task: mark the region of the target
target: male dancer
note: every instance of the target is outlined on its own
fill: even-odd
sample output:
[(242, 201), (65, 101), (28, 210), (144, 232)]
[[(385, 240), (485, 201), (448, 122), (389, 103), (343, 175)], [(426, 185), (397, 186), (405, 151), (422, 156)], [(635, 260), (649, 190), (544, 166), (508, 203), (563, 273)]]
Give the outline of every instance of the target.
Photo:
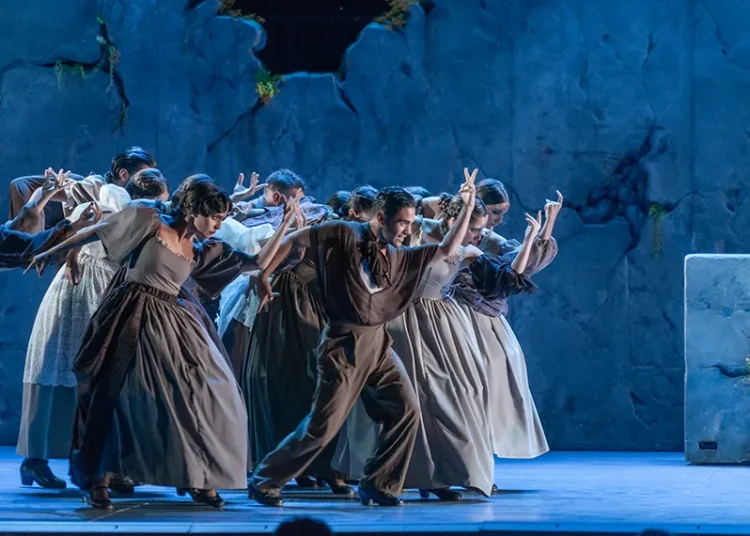
[(466, 183), (460, 188), (465, 206), (454, 226), (441, 243), (413, 248), (400, 247), (409, 235), (415, 218), (416, 199), (403, 188), (393, 186), (379, 192), (374, 205), (375, 216), (370, 222), (360, 223), (334, 221), (296, 231), (286, 237), (274, 259), (263, 273), (261, 283), (265, 301), (272, 296), (267, 278), (295, 246), (309, 248), (317, 270), (322, 303), (329, 320), (320, 348), (317, 383), (311, 411), (295, 431), (261, 462), (254, 472), (249, 488), (249, 495), (263, 505), (282, 506), (280, 490), (285, 483), (303, 473), (339, 431), (356, 400), (362, 396), (368, 415), (383, 426), (375, 453), (366, 464), (359, 486), (360, 501), (366, 505), (394, 506), (403, 504), (399, 497), (418, 429), (418, 411), (414, 391), (401, 363), (391, 349), (391, 341), (385, 329), (385, 323), (401, 314), (416, 294), (419, 284), (431, 261), (446, 255), (463, 241), (474, 206), (476, 169), (471, 176), (465, 168)]

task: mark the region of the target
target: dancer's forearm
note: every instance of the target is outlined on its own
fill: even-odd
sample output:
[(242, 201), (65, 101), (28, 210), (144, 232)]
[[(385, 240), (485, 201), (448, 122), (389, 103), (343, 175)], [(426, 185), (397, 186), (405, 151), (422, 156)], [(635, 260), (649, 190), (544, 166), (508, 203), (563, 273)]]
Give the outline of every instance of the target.
[(445, 235), (439, 246), (440, 252), (442, 256), (449, 258), (457, 255), (467, 232), (474, 209), (475, 204), (473, 198), (470, 203), (464, 203), (462, 208), (454, 224)]

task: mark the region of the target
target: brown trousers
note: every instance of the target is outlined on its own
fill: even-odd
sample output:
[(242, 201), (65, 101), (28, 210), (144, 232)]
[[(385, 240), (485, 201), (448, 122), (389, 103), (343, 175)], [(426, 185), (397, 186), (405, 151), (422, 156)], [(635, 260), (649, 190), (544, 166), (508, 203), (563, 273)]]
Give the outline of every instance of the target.
[(397, 495), (402, 491), (405, 476), (418, 431), (419, 415), (415, 392), (401, 362), (391, 349), (391, 340), (384, 325), (375, 327), (349, 326), (345, 328), (328, 328), (324, 335), (318, 362), (318, 377), (311, 411), (294, 432), (285, 438), (257, 467), (252, 479), (253, 486), (262, 490), (280, 489), (285, 483), (302, 474), (305, 470), (337, 435), (357, 399), (361, 395), (368, 416), (383, 426), (375, 453), (366, 463), (362, 480), (381, 492)]

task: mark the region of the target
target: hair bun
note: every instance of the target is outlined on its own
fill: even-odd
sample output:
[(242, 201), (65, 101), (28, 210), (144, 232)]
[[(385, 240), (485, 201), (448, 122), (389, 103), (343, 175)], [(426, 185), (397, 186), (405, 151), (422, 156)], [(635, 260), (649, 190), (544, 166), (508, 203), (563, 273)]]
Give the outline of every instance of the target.
[(445, 212), (450, 205), (453, 197), (452, 195), (444, 192), (439, 195), (438, 206), (441, 212)]

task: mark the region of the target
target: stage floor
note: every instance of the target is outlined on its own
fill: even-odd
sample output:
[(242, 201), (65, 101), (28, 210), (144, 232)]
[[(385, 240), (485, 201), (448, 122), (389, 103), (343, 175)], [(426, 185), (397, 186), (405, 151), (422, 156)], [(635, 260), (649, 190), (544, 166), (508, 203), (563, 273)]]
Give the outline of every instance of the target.
[[(455, 504), (421, 501), (416, 492), (405, 493), (406, 505), (401, 508), (364, 507), (354, 500), (336, 498), (326, 491), (303, 492), (285, 488), (285, 506), (280, 509), (263, 507), (249, 501), (243, 492), (221, 492), (228, 504), (222, 512), (196, 505), (167, 488), (140, 487), (133, 498), (114, 499), (115, 511), (106, 514), (83, 506), (76, 488), (59, 491), (20, 487), (18, 472), (20, 461), (12, 448), (0, 447), (0, 534), (29, 533), (185, 533), (212, 534), (231, 533), (254, 534), (274, 531), (280, 521), (297, 516), (312, 516), (326, 521), (337, 533), (390, 533), (579, 534), (634, 533), (646, 528), (665, 528), (681, 534), (750, 534), (750, 468), (733, 466), (687, 466), (681, 453), (607, 453), (553, 452), (536, 460), (524, 461), (501, 460), (496, 463), (496, 482), (502, 491), (488, 499), (466, 492), (463, 502)], [(66, 462), (51, 462), (52, 468), (61, 477), (66, 474)]]

